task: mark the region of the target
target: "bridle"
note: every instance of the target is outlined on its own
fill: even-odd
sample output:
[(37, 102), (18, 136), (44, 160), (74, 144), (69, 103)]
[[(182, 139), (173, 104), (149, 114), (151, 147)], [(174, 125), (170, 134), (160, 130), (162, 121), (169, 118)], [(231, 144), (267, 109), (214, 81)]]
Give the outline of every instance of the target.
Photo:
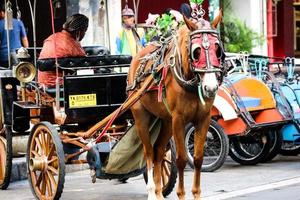
[[(203, 29), (205, 30), (196, 30), (190, 33), (188, 43), (189, 47), (188, 48), (188, 52), (190, 60), (189, 61), (190, 69), (195, 73), (211, 73), (222, 72), (223, 64), (225, 57), (223, 46), (220, 39), (219, 33), (215, 30), (209, 30)], [(206, 66), (204, 69), (200, 69), (193, 66), (192, 62), (190, 62), (194, 60), (192, 53), (193, 55), (192, 48), (192, 40), (203, 37), (202, 38), (202, 43), (201, 45), (205, 52), (206, 62)], [(209, 49), (212, 45), (209, 40), (208, 35), (212, 35), (217, 38), (217, 43), (219, 47), (220, 53), (220, 54), (218, 58), (220, 65), (219, 63), (219, 68), (213, 67), (212, 63), (210, 63)]]
[[(170, 57), (169, 61), (171, 68), (172, 73), (179, 84), (184, 88), (189, 91), (194, 92), (198, 91), (198, 86), (202, 84), (201, 74), (208, 73), (219, 73), (219, 84), (221, 84), (223, 80), (223, 76), (226, 74), (225, 69), (223, 66), (225, 55), (218, 32), (215, 30), (195, 30), (189, 34), (187, 46), (189, 57), (189, 66), (191, 70), (195, 76), (191, 79), (187, 80), (183, 73), (182, 60), (178, 40), (178, 35), (177, 31), (172, 34), (174, 46), (173, 44), (173, 52)], [(192, 64), (193, 58), (192, 53), (192, 40), (200, 37), (204, 38), (201, 45), (204, 50), (206, 61), (206, 67), (202, 69), (197, 68)], [(208, 38), (209, 33), (210, 34), (217, 38), (218, 43), (220, 52), (219, 58), (219, 64), (218, 68), (214, 67), (210, 62), (209, 49), (211, 44)]]

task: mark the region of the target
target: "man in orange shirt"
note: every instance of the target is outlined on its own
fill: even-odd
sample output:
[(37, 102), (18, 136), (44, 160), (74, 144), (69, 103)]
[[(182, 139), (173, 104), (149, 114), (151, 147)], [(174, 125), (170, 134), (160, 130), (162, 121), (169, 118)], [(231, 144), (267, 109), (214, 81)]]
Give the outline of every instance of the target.
[[(63, 31), (53, 34), (47, 38), (44, 42), (43, 47), (40, 54), (39, 59), (53, 58), (74, 57), (82, 57), (86, 55), (84, 51), (79, 42), (83, 39), (86, 31), (87, 31), (89, 19), (85, 16), (81, 14), (76, 14), (69, 17), (66, 21), (63, 26)], [(55, 71), (38, 71), (38, 82), (43, 85), (47, 87), (51, 87), (55, 86), (57, 76), (62, 78), (62, 72), (60, 69), (57, 75)]]

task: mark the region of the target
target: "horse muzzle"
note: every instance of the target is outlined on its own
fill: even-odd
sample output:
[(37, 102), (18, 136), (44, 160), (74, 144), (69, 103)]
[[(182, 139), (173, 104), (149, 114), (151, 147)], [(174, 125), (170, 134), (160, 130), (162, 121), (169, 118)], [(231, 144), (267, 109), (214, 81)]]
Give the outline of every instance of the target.
[(218, 89), (218, 85), (217, 84), (215, 85), (204, 85), (203, 88), (203, 93), (205, 97), (210, 98), (214, 98), (217, 93)]

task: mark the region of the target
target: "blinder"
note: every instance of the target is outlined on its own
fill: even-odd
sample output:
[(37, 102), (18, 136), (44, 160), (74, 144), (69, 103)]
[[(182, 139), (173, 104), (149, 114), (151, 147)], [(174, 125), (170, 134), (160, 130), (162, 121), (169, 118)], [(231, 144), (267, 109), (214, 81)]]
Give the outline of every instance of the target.
[(189, 63), (190, 68), (195, 74), (206, 73), (217, 73), (217, 78), (220, 86), (223, 80), (223, 78), (226, 73), (225, 67), (223, 65), (225, 58), (225, 54), (224, 50), (219, 34), (216, 30), (203, 29), (201, 30), (197, 30), (190, 33), (189, 38), (189, 48), (188, 46), (190, 60)]
[[(188, 46), (190, 61), (189, 65), (192, 71), (196, 73), (208, 73), (223, 72), (223, 64), (225, 57), (224, 49), (218, 32), (215, 30), (197, 30), (190, 33), (189, 38), (189, 48)], [(215, 50), (216, 50), (215, 56), (211, 51)]]

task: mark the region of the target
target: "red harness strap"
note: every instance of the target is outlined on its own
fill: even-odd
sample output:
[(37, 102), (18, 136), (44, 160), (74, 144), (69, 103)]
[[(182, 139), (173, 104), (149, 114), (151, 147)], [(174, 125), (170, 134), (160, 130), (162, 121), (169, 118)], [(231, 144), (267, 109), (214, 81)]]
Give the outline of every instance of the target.
[(158, 102), (162, 102), (163, 94), (163, 89), (165, 80), (168, 72), (169, 66), (170, 65), (166, 65), (163, 69), (161, 79), (158, 86)]
[(152, 86), (148, 88), (148, 91), (152, 91), (157, 90), (158, 92), (158, 102), (162, 102), (163, 96), (163, 92), (164, 82), (166, 78), (168, 72), (169, 66), (165, 65), (167, 66), (163, 67), (162, 75), (158, 85), (156, 86)]
[[(106, 133), (109, 127), (111, 127), (112, 124), (119, 115), (121, 112), (124, 104), (122, 104), (117, 110), (117, 111), (107, 123), (105, 127), (103, 129), (99, 136), (96, 138), (95, 142), (98, 143), (99, 143), (101, 139)], [(127, 101), (133, 94), (134, 93), (131, 93), (126, 100)]]

